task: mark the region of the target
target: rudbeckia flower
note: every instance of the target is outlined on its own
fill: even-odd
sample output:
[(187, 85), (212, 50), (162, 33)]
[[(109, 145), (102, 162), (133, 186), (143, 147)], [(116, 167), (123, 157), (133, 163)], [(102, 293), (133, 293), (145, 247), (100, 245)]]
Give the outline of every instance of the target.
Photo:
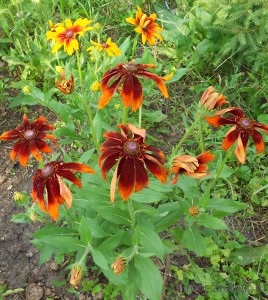
[(76, 35), (83, 36), (85, 32), (92, 29), (94, 27), (86, 27), (93, 21), (86, 18), (78, 18), (72, 25), (72, 21), (70, 19), (66, 19), (65, 21), (66, 27), (61, 23), (56, 24), (52, 29), (52, 30), (47, 32), (46, 35), (47, 40), (53, 40), (56, 42), (52, 50), (52, 53), (56, 53), (63, 45), (65, 51), (68, 55), (72, 55), (74, 51), (79, 49), (79, 44), (76, 38), (78, 36)]
[(52, 152), (52, 150), (46, 143), (43, 139), (52, 139), (53, 143), (57, 146), (56, 138), (52, 135), (45, 132), (55, 129), (54, 125), (46, 123), (46, 119), (43, 117), (39, 117), (38, 119), (31, 123), (29, 121), (26, 114), (24, 114), (23, 119), (23, 125), (18, 125), (15, 129), (5, 132), (0, 136), (0, 140), (10, 141), (17, 140), (17, 141), (14, 145), (12, 150), (10, 154), (10, 157), (13, 161), (18, 155), (20, 164), (24, 167), (28, 164), (29, 157), (31, 153), (38, 161), (42, 161), (42, 158), (39, 152), (48, 153)]
[(193, 178), (199, 179), (210, 175), (211, 174), (207, 172), (208, 167), (205, 164), (211, 161), (215, 158), (215, 155), (210, 154), (208, 151), (196, 157), (194, 157), (187, 155), (181, 155), (177, 157), (174, 158), (172, 164), (172, 171), (175, 175), (175, 176), (172, 180), (172, 184), (175, 184), (178, 180), (178, 178), (179, 174), (183, 174)]
[(91, 46), (86, 50), (91, 52), (94, 48), (99, 52), (105, 51), (110, 57), (112, 57), (116, 55), (119, 56), (121, 55), (121, 51), (117, 46), (116, 44), (111, 41), (111, 37), (110, 39), (109, 37), (105, 43), (98, 43), (91, 40), (91, 43), (95, 46)]
[(112, 203), (114, 200), (115, 188), (117, 179), (119, 178), (118, 190), (124, 201), (129, 198), (133, 191), (138, 192), (147, 187), (149, 182), (146, 168), (163, 183), (166, 183), (166, 179), (167, 175), (164, 167), (165, 157), (162, 151), (154, 147), (144, 143), (146, 132), (144, 129), (137, 129), (134, 125), (130, 124), (127, 126), (122, 123), (117, 126), (121, 129), (121, 133), (117, 132), (108, 132), (103, 136), (107, 139), (101, 147), (102, 154), (99, 158), (99, 164), (102, 170), (102, 176), (106, 181), (106, 174), (113, 166), (117, 164), (117, 166), (112, 179), (110, 193)]
[(100, 87), (102, 92), (102, 95), (99, 101), (98, 108), (100, 109), (107, 105), (116, 90), (117, 90), (121, 83), (123, 83), (121, 96), (123, 101), (124, 106), (128, 108), (128, 107), (132, 106), (133, 111), (136, 111), (140, 106), (142, 102), (142, 87), (138, 78), (138, 76), (151, 79), (155, 81), (158, 87), (166, 99), (168, 96), (168, 92), (164, 82), (166, 79), (146, 70), (148, 68), (155, 68), (155, 65), (151, 64), (135, 64), (134, 60), (129, 63), (121, 63), (117, 65), (112, 69), (106, 72), (103, 77), (101, 83)]
[(136, 18), (127, 18), (126, 21), (131, 24), (135, 26), (137, 26), (134, 30), (142, 35), (142, 42), (144, 45), (147, 39), (150, 45), (154, 45), (156, 42), (155, 37), (162, 41), (163, 39), (161, 35), (157, 32), (164, 30), (156, 23), (155, 22), (156, 18), (156, 14), (152, 14), (148, 17), (147, 15), (143, 13), (140, 7), (138, 7), (138, 11), (136, 13)]
[[(222, 148), (227, 151), (235, 142), (237, 139), (237, 146), (236, 144), (235, 154), (240, 163), (244, 164), (246, 159), (246, 150), (249, 138), (249, 136), (252, 136), (254, 142), (258, 153), (263, 153), (265, 148), (264, 140), (261, 134), (257, 130), (265, 131), (268, 135), (268, 126), (253, 120), (248, 119), (245, 115), (243, 110), (239, 108), (235, 107), (231, 107), (217, 112), (214, 117), (210, 117), (206, 116), (205, 118), (208, 123), (214, 126), (220, 127), (222, 125), (234, 125), (229, 131), (226, 135), (224, 140), (222, 143)], [(231, 114), (225, 118), (221, 117), (227, 113)]]
[[(61, 161), (54, 161), (46, 164), (43, 169), (38, 169), (34, 175), (33, 180), (33, 186), (32, 195), (33, 201), (37, 203), (44, 212), (48, 212), (53, 220), (57, 220), (59, 213), (59, 209), (58, 205), (66, 202), (67, 208), (70, 208), (72, 204), (72, 195), (69, 189), (61, 178), (62, 177), (72, 182), (80, 188), (82, 187), (82, 183), (74, 174), (74, 172), (95, 173), (95, 171), (89, 167), (83, 164), (70, 162), (69, 163), (65, 163)], [(47, 196), (45, 200), (44, 194), (45, 190)]]
[(66, 80), (65, 76), (65, 72), (63, 70), (60, 75), (60, 77), (61, 83), (60, 81), (59, 83), (57, 78), (55, 79), (55, 83), (58, 89), (65, 94), (69, 94), (73, 92), (74, 88), (74, 78), (72, 74), (69, 80)]
[(223, 105), (224, 104), (228, 104), (229, 102), (225, 100), (227, 98), (221, 94), (217, 93), (218, 92), (213, 92), (215, 88), (212, 86), (210, 86), (203, 94), (200, 100), (200, 105), (204, 107), (205, 109), (210, 110), (214, 110)]

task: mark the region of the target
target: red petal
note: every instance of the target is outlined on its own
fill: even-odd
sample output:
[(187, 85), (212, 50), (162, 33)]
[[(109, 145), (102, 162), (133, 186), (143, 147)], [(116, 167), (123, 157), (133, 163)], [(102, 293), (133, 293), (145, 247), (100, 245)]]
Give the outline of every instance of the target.
[(146, 166), (152, 174), (164, 184), (166, 183), (167, 174), (166, 173), (166, 172), (162, 165), (161, 167), (159, 164), (161, 164), (154, 158), (150, 155), (145, 155), (145, 157), (144, 161), (146, 165)]
[(41, 129), (41, 128), (46, 122), (46, 118), (45, 118), (42, 116), (40, 117), (32, 123), (32, 128), (36, 129), (37, 130)]
[(217, 112), (216, 115), (222, 115), (228, 112), (234, 115), (235, 116), (242, 117), (246, 116), (244, 115), (244, 111), (242, 109), (235, 107), (231, 107), (224, 109)]
[(105, 149), (103, 153), (100, 156), (98, 162), (100, 167), (101, 165), (103, 160), (104, 160), (110, 156), (116, 154), (118, 154), (118, 158), (119, 156), (119, 155), (122, 149), (121, 148), (119, 149), (114, 149), (112, 148), (108, 149), (109, 148)]
[(266, 132), (268, 135), (268, 126), (266, 125), (255, 121), (253, 127), (255, 127)]
[(55, 221), (57, 220), (59, 214), (59, 210), (58, 203), (52, 192), (51, 187), (49, 182), (47, 182), (46, 187), (47, 187), (48, 203), (48, 211), (50, 214), (51, 218)]
[(135, 111), (141, 106), (142, 102), (142, 87), (137, 77), (134, 76), (133, 79), (134, 88), (133, 95), (133, 100), (132, 107), (133, 111)]
[(206, 121), (210, 124), (214, 126), (220, 127), (222, 125), (237, 124), (237, 120), (236, 122), (234, 118), (223, 118), (219, 116), (215, 116), (211, 117), (206, 116), (204, 117)]
[(215, 158), (215, 155), (209, 153), (211, 152), (207, 151), (206, 152), (198, 156), (197, 157), (198, 163), (201, 164), (205, 164), (211, 161)]
[(134, 163), (133, 159), (127, 158), (126, 158), (121, 170), (120, 175), (118, 187), (119, 194), (122, 196), (123, 200), (124, 201), (129, 198), (133, 191), (135, 183), (135, 174)]
[(39, 161), (42, 161), (42, 158), (40, 154), (36, 145), (35, 140), (30, 140), (28, 144), (29, 145), (29, 149), (34, 157)]
[(21, 133), (17, 130), (16, 129), (12, 130), (5, 132), (0, 136), (0, 140), (4, 140), (8, 141), (17, 139), (21, 137), (20, 134)]
[(245, 149), (243, 145), (243, 143), (241, 137), (242, 136), (239, 136), (237, 141), (237, 145), (235, 150), (235, 154), (240, 163), (244, 164), (245, 162), (246, 156)]
[(135, 170), (136, 177), (135, 182), (136, 180), (135, 191), (136, 192), (138, 192), (144, 188), (148, 186), (149, 181), (148, 180), (148, 176), (146, 171), (144, 167), (144, 163), (140, 160), (136, 159), (138, 160), (135, 160), (135, 166), (136, 172)]
[(238, 139), (240, 133), (239, 129), (238, 131), (235, 125), (234, 127), (232, 127), (230, 131), (226, 134), (224, 141), (222, 143), (222, 147), (224, 150), (228, 150), (229, 149), (231, 145), (233, 145), (236, 140)]
[(36, 145), (40, 152), (47, 153), (51, 153), (52, 151), (52, 149), (46, 144), (47, 143), (39, 139), (35, 139), (35, 141)]
[(23, 125), (25, 129), (28, 129), (32, 127), (29, 125), (31, 125), (26, 114), (24, 114), (23, 117)]
[(108, 132), (107, 132), (103, 135), (105, 138), (109, 138), (117, 140), (123, 142), (124, 140), (123, 136), (118, 132), (114, 132), (110, 131)]
[(67, 170), (57, 170), (56, 174), (63, 177), (72, 182), (80, 188), (82, 187), (82, 183), (81, 182), (71, 171)]
[(251, 133), (251, 135), (253, 139), (258, 153), (263, 153), (265, 149), (265, 146), (264, 141), (262, 136), (258, 131), (254, 130)]
[(19, 160), (20, 164), (25, 168), (28, 163), (30, 152), (28, 146), (28, 144), (25, 140), (20, 149), (19, 156)]
[(109, 156), (104, 162), (101, 168), (102, 170), (102, 176), (105, 181), (106, 179), (106, 174), (117, 162), (117, 158), (118, 160), (119, 156), (117, 152), (116, 154)]
[(119, 127), (121, 129), (121, 133), (122, 133), (124, 137), (130, 138), (130, 136), (129, 132), (130, 132), (129, 128), (124, 124), (118, 124), (117, 127)]
[[(72, 199), (72, 194), (70, 190), (66, 185), (63, 180), (62, 180), (60, 176), (57, 176), (58, 182), (59, 182), (60, 192), (61, 197), (63, 198), (66, 203), (67, 208), (69, 209), (71, 207), (73, 198)], [(64, 203), (59, 203), (61, 204), (65, 203), (63, 202)]]
[(21, 140), (17, 142), (13, 145), (13, 148), (11, 152), (10, 153), (10, 158), (13, 160), (15, 160), (16, 157), (19, 153), (22, 146), (23, 144), (24, 146), (25, 140)]
[(122, 90), (122, 94), (121, 94), (124, 106), (128, 108), (128, 107), (133, 105), (134, 104), (133, 97), (134, 88), (133, 79), (133, 75), (128, 75), (125, 80), (123, 84)]
[(160, 158), (161, 158), (161, 160), (164, 164), (165, 160), (165, 156), (163, 152), (157, 148), (156, 148), (152, 146), (148, 145), (147, 147), (146, 145), (146, 150), (148, 150), (154, 153)]
[(71, 163), (62, 163), (59, 168), (60, 170), (64, 170), (77, 171), (85, 173), (95, 173), (95, 171), (93, 169), (86, 165), (79, 163), (69, 162)]

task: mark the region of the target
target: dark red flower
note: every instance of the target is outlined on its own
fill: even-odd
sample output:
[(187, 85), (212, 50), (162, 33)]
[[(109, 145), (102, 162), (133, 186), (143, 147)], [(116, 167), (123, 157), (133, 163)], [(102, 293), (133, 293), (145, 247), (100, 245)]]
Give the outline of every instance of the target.
[(106, 179), (106, 174), (114, 165), (118, 164), (111, 182), (110, 194), (112, 203), (114, 201), (114, 197), (117, 178), (119, 178), (118, 190), (124, 201), (129, 198), (133, 191), (138, 192), (148, 185), (148, 176), (145, 167), (163, 183), (166, 183), (166, 179), (167, 175), (164, 167), (165, 157), (162, 151), (154, 147), (144, 144), (146, 132), (144, 129), (139, 129), (131, 124), (126, 125), (122, 124), (117, 126), (121, 129), (121, 133), (117, 132), (108, 132), (103, 136), (108, 139), (102, 144), (101, 149), (102, 153), (99, 159), (99, 164), (102, 170), (102, 175), (105, 181)]
[(207, 172), (208, 167), (205, 164), (211, 161), (215, 158), (215, 155), (211, 154), (208, 151), (196, 157), (194, 157), (187, 155), (181, 155), (177, 157), (174, 158), (172, 164), (172, 171), (175, 175), (175, 176), (172, 180), (172, 184), (175, 184), (178, 180), (178, 178), (179, 174), (183, 174), (193, 178), (199, 179), (210, 175), (211, 174)]
[(10, 141), (17, 140), (17, 141), (14, 145), (12, 150), (10, 154), (10, 157), (13, 161), (18, 155), (20, 164), (25, 167), (27, 164), (31, 153), (38, 161), (42, 161), (42, 158), (39, 152), (48, 153), (52, 152), (52, 150), (46, 143), (43, 139), (52, 139), (54, 144), (57, 145), (56, 138), (52, 135), (45, 132), (55, 129), (54, 125), (46, 123), (46, 119), (42, 116), (38, 118), (38, 119), (31, 123), (29, 121), (26, 114), (24, 114), (23, 119), (23, 125), (17, 125), (16, 129), (5, 132), (0, 136), (0, 140)]
[(134, 60), (129, 63), (121, 63), (117, 65), (112, 69), (106, 72), (103, 77), (101, 83), (100, 87), (102, 92), (102, 95), (99, 101), (98, 108), (100, 109), (107, 105), (113, 95), (118, 88), (121, 83), (123, 83), (121, 96), (123, 101), (124, 106), (128, 108), (128, 107), (132, 106), (133, 111), (136, 111), (140, 106), (142, 102), (142, 87), (140, 82), (138, 76), (151, 79), (155, 81), (158, 87), (166, 99), (168, 96), (168, 92), (164, 82), (168, 80), (166, 79), (146, 70), (148, 68), (155, 68), (155, 65), (151, 64), (135, 64)]
[[(49, 213), (53, 220), (57, 220), (59, 213), (59, 209), (58, 205), (66, 202), (67, 208), (70, 208), (72, 203), (72, 195), (69, 189), (61, 178), (62, 177), (74, 183), (80, 188), (82, 187), (81, 181), (75, 176), (73, 172), (94, 173), (96, 172), (89, 167), (83, 164), (70, 162), (69, 163), (65, 163), (61, 161), (54, 161), (46, 164), (44, 169), (38, 169), (34, 175), (33, 180), (33, 186), (32, 195), (33, 201), (37, 203), (44, 212), (49, 212)], [(44, 194), (45, 190), (47, 196), (45, 200)]]
[[(214, 117), (205, 117), (206, 121), (210, 124), (214, 126), (220, 127), (222, 125), (234, 125), (229, 131), (226, 135), (224, 140), (222, 143), (222, 148), (227, 151), (235, 142), (237, 139), (237, 145), (235, 150), (235, 154), (240, 163), (244, 164), (246, 159), (246, 149), (248, 142), (250, 136), (252, 136), (258, 153), (263, 153), (265, 148), (264, 141), (262, 135), (256, 130), (261, 130), (266, 132), (268, 135), (268, 126), (253, 120), (248, 119), (245, 115), (243, 110), (239, 108), (235, 107), (231, 107), (217, 112)], [(221, 116), (227, 113), (231, 114), (225, 118)]]

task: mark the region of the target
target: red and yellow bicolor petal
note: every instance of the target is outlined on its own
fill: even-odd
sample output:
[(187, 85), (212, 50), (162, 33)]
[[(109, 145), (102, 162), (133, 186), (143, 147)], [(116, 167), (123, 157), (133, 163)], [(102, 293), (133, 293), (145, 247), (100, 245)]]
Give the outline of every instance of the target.
[(18, 130), (14, 129), (15, 130), (12, 130), (5, 132), (1, 134), (0, 139), (1, 140), (9, 141), (19, 139), (21, 136), (20, 132)]

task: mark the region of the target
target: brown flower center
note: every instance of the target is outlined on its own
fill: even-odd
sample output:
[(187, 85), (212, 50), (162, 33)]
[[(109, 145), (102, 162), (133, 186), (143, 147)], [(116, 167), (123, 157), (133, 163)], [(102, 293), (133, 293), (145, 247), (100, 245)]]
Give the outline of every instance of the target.
[(70, 30), (66, 32), (66, 37), (68, 38), (72, 38), (74, 34), (74, 31), (72, 30)]
[(250, 128), (251, 126), (251, 122), (247, 119), (241, 119), (240, 121), (240, 125), (244, 128)]
[(54, 170), (53, 166), (47, 165), (43, 168), (41, 172), (43, 177), (47, 177), (51, 176), (54, 172)]
[(124, 149), (127, 154), (131, 156), (137, 156), (139, 153), (139, 144), (133, 141), (130, 141), (125, 144)]
[(130, 64), (125, 64), (124, 67), (127, 71), (131, 72), (135, 72), (137, 70), (137, 66), (133, 63), (128, 63)]
[(34, 138), (35, 136), (35, 132), (32, 130), (27, 130), (26, 132), (25, 130), (24, 137), (24, 138), (28, 140)]
[(103, 43), (101, 44), (102, 48), (109, 48), (109, 45), (105, 43)]

